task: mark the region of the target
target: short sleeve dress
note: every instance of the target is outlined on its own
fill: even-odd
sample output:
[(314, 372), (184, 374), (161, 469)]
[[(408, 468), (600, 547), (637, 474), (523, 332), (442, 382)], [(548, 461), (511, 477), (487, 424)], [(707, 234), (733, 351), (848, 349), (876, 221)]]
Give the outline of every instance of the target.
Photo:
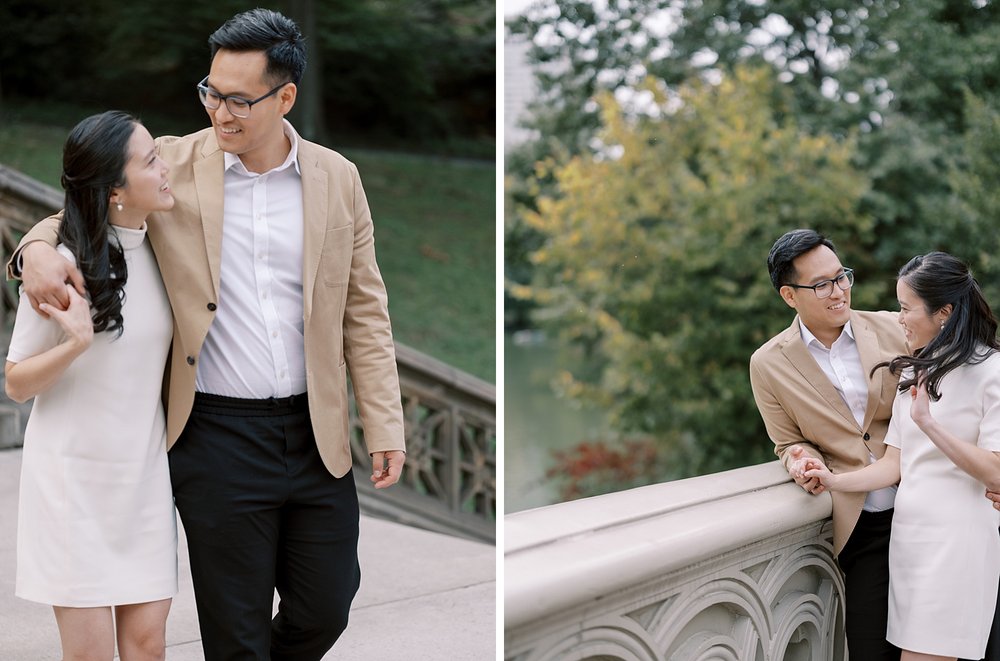
[[(172, 314), (153, 254), (143, 230), (112, 228), (124, 248), (128, 273), (123, 306), (124, 333), (98, 332), (88, 350), (75, 359), (53, 386), (35, 398), (24, 439), (18, 517), (16, 595), (27, 600), (68, 607), (95, 607), (149, 602), (171, 597), (177, 593), (177, 534), (165, 443), (165, 418), (160, 394), (172, 332)], [(17, 363), (57, 345), (64, 335), (57, 322), (38, 316), (22, 294), (7, 360)], [(59, 250), (72, 259), (68, 250), (61, 246)]]
[[(911, 395), (902, 391), (894, 401), (891, 423), (885, 442), (900, 449), (901, 479), (895, 502), (889, 550), (890, 592), (887, 639), (898, 647), (919, 653), (977, 659), (983, 656), (992, 625), (1000, 576), (1000, 515), (985, 497), (985, 485), (955, 466), (910, 418)], [(962, 441), (993, 451), (1000, 451), (1000, 353), (994, 353), (981, 363), (964, 365), (947, 374), (939, 383), (940, 401), (929, 403), (932, 416)]]

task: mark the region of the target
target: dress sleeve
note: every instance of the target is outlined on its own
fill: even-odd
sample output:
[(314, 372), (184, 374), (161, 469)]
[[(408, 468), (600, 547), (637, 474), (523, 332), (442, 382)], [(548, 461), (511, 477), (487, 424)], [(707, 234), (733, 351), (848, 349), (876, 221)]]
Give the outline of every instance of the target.
[(7, 357), (7, 361), (16, 363), (44, 352), (56, 346), (63, 341), (64, 337), (63, 329), (55, 320), (43, 318), (32, 307), (22, 287)]
[(983, 416), (980, 426), (977, 444), (981, 448), (1000, 453), (1000, 355), (994, 354), (991, 358), (983, 363), (983, 368), (988, 369), (989, 373), (986, 378), (983, 394)]
[(904, 415), (909, 417), (909, 411), (904, 409), (904, 403), (909, 403), (910, 397), (902, 397), (898, 391), (894, 399), (890, 422), (884, 440), (885, 445), (891, 446), (901, 450), (902, 444), (901, 422)]

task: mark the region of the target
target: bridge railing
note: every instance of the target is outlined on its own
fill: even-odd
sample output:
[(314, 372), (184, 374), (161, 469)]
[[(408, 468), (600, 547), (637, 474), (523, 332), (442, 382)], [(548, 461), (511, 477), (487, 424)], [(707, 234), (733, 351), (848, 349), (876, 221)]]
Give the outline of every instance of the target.
[(831, 500), (827, 494), (812, 498), (795, 485), (778, 462), (765, 464), (536, 509), (504, 517), (505, 657), (507, 661), (579, 660), (624, 661), (842, 661), (845, 657), (843, 583), (832, 556)]
[[(365, 512), (434, 530), (491, 542), (495, 540), (496, 506), (496, 397), (495, 386), (399, 343), (396, 348), (405, 418), (407, 461), (400, 485), (376, 494), (367, 479), (371, 465), (362, 441), (362, 429), (352, 400), (351, 410), (352, 447), (361, 502)], [(21, 236), (37, 221), (63, 207), (63, 193), (0, 164), (0, 258), (5, 265)], [(0, 448), (21, 445), (25, 415), (3, 396), (0, 389)], [(8, 283), (1, 287), (0, 308), (4, 329), (17, 307), (16, 289)]]

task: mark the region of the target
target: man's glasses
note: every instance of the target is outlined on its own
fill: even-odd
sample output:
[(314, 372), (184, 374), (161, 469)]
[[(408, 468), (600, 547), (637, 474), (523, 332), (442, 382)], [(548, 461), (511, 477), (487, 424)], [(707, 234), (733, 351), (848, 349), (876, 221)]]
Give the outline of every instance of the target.
[(854, 285), (854, 273), (853, 269), (845, 268), (843, 273), (835, 278), (823, 281), (814, 285), (808, 285), (788, 284), (787, 286), (798, 289), (812, 289), (817, 298), (822, 299), (830, 297), (833, 293), (835, 283), (843, 292), (848, 290)]
[(265, 94), (253, 100), (244, 99), (240, 97), (220, 94), (206, 85), (209, 76), (206, 76), (197, 86), (201, 102), (208, 110), (215, 110), (219, 108), (221, 103), (225, 101), (228, 111), (234, 116), (240, 118), (246, 118), (250, 116), (252, 106), (273, 95), (291, 81), (283, 83), (275, 87)]

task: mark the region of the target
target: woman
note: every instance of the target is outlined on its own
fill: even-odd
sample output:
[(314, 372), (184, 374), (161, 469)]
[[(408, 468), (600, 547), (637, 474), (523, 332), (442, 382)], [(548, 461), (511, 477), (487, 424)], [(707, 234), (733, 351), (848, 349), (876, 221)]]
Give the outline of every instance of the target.
[(144, 230), (148, 213), (172, 208), (174, 201), (166, 180), (168, 168), (155, 152), (152, 136), (137, 120), (122, 112), (110, 111), (87, 118), (73, 129), (64, 148), (62, 184), (66, 191), (59, 251), (81, 268), (90, 302), (67, 285), (71, 303), (65, 311), (42, 305), (48, 319), (37, 314), (22, 294), (6, 364), (6, 391), (11, 398), (21, 402), (36, 396), (25, 434), (19, 504), (16, 596), (53, 605), (65, 658), (112, 660), (116, 641), (123, 661), (164, 658), (166, 616), (177, 587), (176, 530), (165, 445), (165, 423), (160, 394), (172, 331), (171, 311)]
[(911, 259), (900, 271), (897, 286), (901, 323), (913, 353), (879, 365), (900, 376), (899, 394), (895, 400), (883, 458), (859, 471), (835, 475), (819, 465), (812, 465), (805, 475), (818, 478), (829, 490), (868, 491), (900, 482), (892, 525), (889, 556), (890, 574), (888, 641), (903, 649), (901, 660), (982, 658), (991, 628), (1000, 576), (1000, 515), (983, 496), (985, 483), (992, 491), (1000, 487), (1000, 357), (996, 336), (998, 323), (967, 266), (949, 254), (934, 252)]

